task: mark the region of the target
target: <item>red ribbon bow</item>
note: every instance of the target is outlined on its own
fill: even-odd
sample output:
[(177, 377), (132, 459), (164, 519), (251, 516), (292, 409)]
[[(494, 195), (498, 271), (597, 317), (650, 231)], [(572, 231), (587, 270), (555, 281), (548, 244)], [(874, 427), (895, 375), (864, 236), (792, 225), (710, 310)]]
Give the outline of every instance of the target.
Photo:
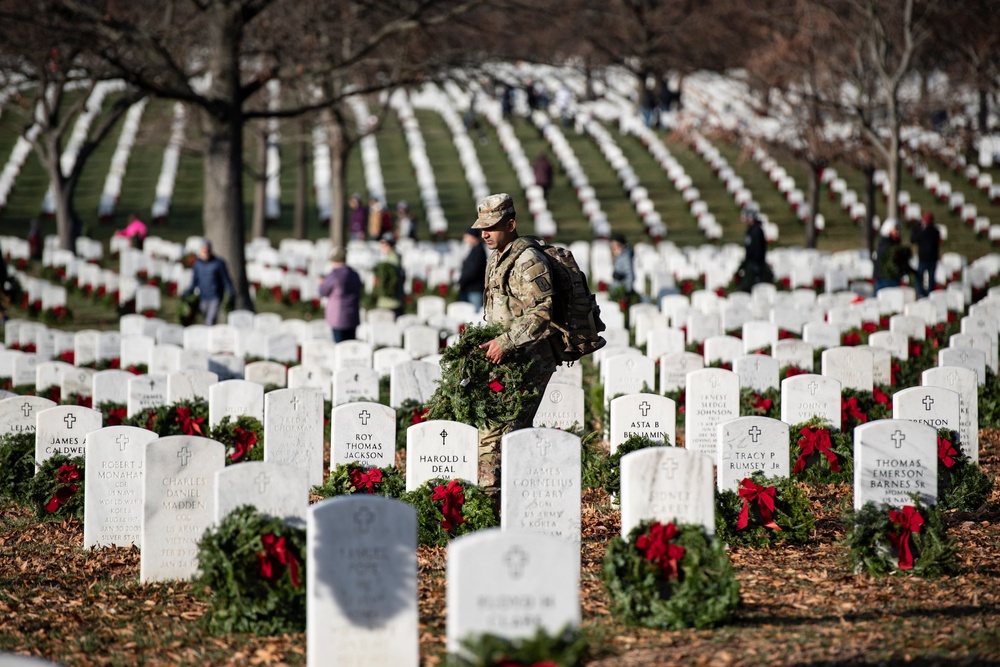
[(259, 575), (269, 582), (279, 576), (279, 566), (283, 565), (288, 567), (293, 586), (297, 588), (300, 584), (299, 573), (299, 562), (288, 548), (285, 536), (277, 537), (271, 532), (260, 537), (265, 550), (258, 553)]
[(946, 468), (952, 468), (955, 464), (955, 460), (953, 457), (958, 455), (958, 453), (951, 442), (945, 438), (938, 436), (938, 458)]
[(411, 421), (411, 425), (414, 425), (422, 423), (427, 420), (426, 417), (429, 412), (429, 408), (424, 409), (416, 408), (413, 411), (413, 415)]
[(850, 418), (857, 420), (860, 424), (866, 423), (868, 419), (866, 415), (861, 410), (856, 397), (852, 397), (842, 402), (842, 423), (846, 424)]
[(382, 482), (382, 471), (376, 467), (366, 471), (359, 468), (355, 468), (350, 471), (350, 480), (357, 491), (365, 490), (369, 494), (373, 493), (374, 484)]
[(773, 400), (764, 398), (759, 394), (753, 393), (753, 400), (752, 409), (766, 414), (771, 408), (773, 404)]
[(793, 377), (799, 375), (805, 374), (808, 372), (804, 369), (796, 366), (789, 366), (786, 373), (786, 377)]
[(889, 532), (889, 538), (892, 545), (899, 553), (898, 562), (900, 570), (908, 570), (913, 568), (913, 556), (910, 543), (910, 537), (912, 533), (918, 533), (925, 520), (913, 505), (903, 506), (902, 511), (889, 510), (889, 519), (899, 528), (898, 532)]
[(504, 386), (499, 380), (495, 379), (489, 383), (490, 390), (494, 393), (498, 393), (504, 390)]
[(844, 346), (856, 346), (860, 344), (861, 340), (859, 333), (854, 331), (851, 331), (844, 336), (843, 343)]
[(874, 333), (878, 330), (878, 324), (874, 322), (863, 322), (861, 328), (862, 331), (869, 334)]
[(891, 402), (887, 394), (883, 391), (876, 385), (873, 389), (873, 397), (875, 402), (883, 404), (891, 408)]
[(191, 408), (187, 407), (179, 407), (176, 412), (175, 422), (180, 424), (181, 430), (184, 435), (203, 435), (201, 428), (204, 418), (200, 417), (193, 417)]
[(82, 478), (80, 473), (75, 464), (63, 464), (57, 473), (56, 478), (60, 486), (52, 497), (45, 506), (46, 511), (51, 513), (56, 511), (59, 507), (67, 503), (70, 498), (78, 491), (78, 485), (75, 483)]
[(644, 552), (644, 558), (659, 567), (665, 579), (679, 578), (679, 563), (685, 552), (685, 548), (669, 542), (678, 536), (679, 531), (673, 523), (662, 524), (655, 521), (649, 528), (649, 533), (639, 536), (636, 543), (637, 548), (640, 552)]
[(241, 461), (249, 455), (250, 450), (257, 442), (257, 435), (252, 431), (247, 431), (237, 426), (234, 430), (236, 440), (235, 449), (230, 458), (232, 462), (237, 462)]
[(125, 407), (119, 407), (117, 408), (111, 408), (108, 412), (108, 414), (106, 426), (112, 426), (121, 425), (127, 417), (127, 411)]
[(741, 482), (738, 492), (739, 497), (743, 498), (743, 505), (737, 523), (737, 530), (744, 530), (749, 524), (749, 502), (756, 502), (764, 526), (779, 531), (783, 530), (774, 522), (772, 517), (775, 507), (776, 489), (773, 485), (766, 488), (753, 482), (750, 478), (744, 478)]
[(460, 512), (465, 501), (464, 491), (457, 480), (451, 480), (447, 486), (439, 485), (433, 490), (432, 501), (443, 501), (441, 510), (443, 517), (441, 527), (447, 531), (467, 521)]
[(809, 456), (818, 451), (824, 455), (830, 463), (830, 467), (833, 472), (839, 472), (840, 468), (837, 460), (837, 456), (832, 450), (832, 444), (829, 430), (824, 428), (806, 427), (800, 429), (801, 438), (798, 443), (800, 450), (800, 455), (793, 469), (793, 473), (799, 474), (806, 468), (806, 460)]

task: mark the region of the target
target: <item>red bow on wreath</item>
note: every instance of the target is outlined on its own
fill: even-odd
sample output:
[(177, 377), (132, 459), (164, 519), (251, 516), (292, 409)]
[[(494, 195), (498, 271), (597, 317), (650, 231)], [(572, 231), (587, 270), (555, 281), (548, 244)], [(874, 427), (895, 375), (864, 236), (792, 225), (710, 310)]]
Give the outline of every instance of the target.
[(953, 457), (957, 456), (958, 453), (951, 442), (945, 438), (938, 436), (938, 460), (947, 468), (952, 468), (955, 464), (955, 460)]
[(913, 505), (903, 506), (902, 511), (889, 510), (889, 519), (899, 528), (898, 535), (895, 531), (888, 534), (892, 546), (898, 550), (898, 565), (901, 570), (910, 570), (913, 566), (913, 556), (910, 543), (911, 534), (920, 532), (920, 529), (924, 522), (923, 518)]
[(121, 425), (127, 416), (127, 411), (125, 407), (120, 407), (116, 408), (111, 408), (108, 412), (107, 422), (106, 425), (111, 426)]
[(467, 521), (460, 512), (465, 501), (464, 491), (457, 480), (451, 480), (447, 486), (439, 485), (433, 490), (432, 501), (442, 501), (442, 510), (443, 519), (440, 526), (447, 531)]
[(203, 435), (201, 428), (204, 418), (200, 417), (193, 417), (191, 408), (187, 407), (179, 407), (176, 412), (175, 422), (179, 424), (183, 435)]
[(373, 485), (382, 482), (382, 472), (379, 468), (374, 468), (368, 471), (365, 471), (359, 468), (355, 468), (350, 471), (350, 480), (357, 491), (365, 490), (369, 494), (373, 493)]
[(774, 522), (772, 516), (775, 508), (776, 488), (772, 486), (766, 488), (753, 482), (750, 478), (743, 478), (738, 493), (739, 497), (743, 498), (743, 505), (737, 523), (737, 530), (744, 530), (749, 524), (749, 502), (756, 502), (764, 526), (779, 531), (783, 530)]
[(300, 584), (299, 575), (299, 562), (288, 548), (285, 536), (277, 537), (271, 532), (260, 537), (265, 550), (258, 553), (259, 575), (267, 581), (271, 581), (279, 576), (279, 566), (288, 566), (293, 586), (297, 588)]
[(877, 386), (873, 387), (873, 397), (875, 402), (885, 405), (890, 409), (892, 408), (892, 404), (890, 399), (888, 395)]
[(411, 425), (414, 425), (422, 423), (427, 420), (426, 417), (429, 412), (429, 408), (425, 409), (415, 408), (413, 411), (413, 415), (411, 421)]
[(801, 438), (798, 443), (800, 450), (800, 455), (793, 469), (793, 473), (799, 474), (805, 469), (807, 458), (815, 452), (820, 452), (829, 460), (831, 471), (836, 472), (840, 470), (836, 455), (832, 450), (832, 444), (829, 430), (824, 428), (805, 427), (800, 430)]
[(238, 426), (234, 428), (235, 440), (235, 449), (230, 458), (232, 462), (239, 462), (249, 455), (250, 450), (257, 442), (257, 435), (252, 431), (247, 431)]
[(78, 485), (75, 483), (81, 479), (81, 475), (75, 464), (63, 464), (57, 473), (56, 478), (60, 486), (52, 497), (45, 506), (45, 510), (51, 513), (56, 511), (59, 507), (67, 503), (70, 498), (78, 491)]
[(640, 535), (637, 540), (636, 546), (646, 559), (660, 568), (665, 579), (679, 578), (679, 563), (685, 552), (684, 548), (670, 542), (680, 534), (678, 528), (672, 523), (663, 524), (655, 522), (650, 526), (648, 534)]
[(494, 393), (499, 393), (503, 391), (505, 387), (499, 380), (495, 379), (490, 381), (489, 386), (490, 390)]
[(842, 423), (846, 425), (850, 417), (862, 424), (867, 422), (868, 418), (861, 410), (856, 397), (852, 397), (842, 402)]
[(759, 394), (755, 393), (753, 395), (752, 409), (765, 413), (769, 411), (773, 405), (773, 400), (765, 398)]

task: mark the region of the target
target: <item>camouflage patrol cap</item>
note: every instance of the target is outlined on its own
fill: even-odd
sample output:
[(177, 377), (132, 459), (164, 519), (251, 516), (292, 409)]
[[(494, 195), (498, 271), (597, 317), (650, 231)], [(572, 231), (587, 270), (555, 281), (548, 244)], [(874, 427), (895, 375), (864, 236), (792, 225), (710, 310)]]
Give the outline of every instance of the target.
[(515, 210), (511, 195), (504, 193), (500, 193), (487, 196), (479, 203), (477, 221), (471, 226), (475, 229), (486, 229), (498, 224), (515, 218)]

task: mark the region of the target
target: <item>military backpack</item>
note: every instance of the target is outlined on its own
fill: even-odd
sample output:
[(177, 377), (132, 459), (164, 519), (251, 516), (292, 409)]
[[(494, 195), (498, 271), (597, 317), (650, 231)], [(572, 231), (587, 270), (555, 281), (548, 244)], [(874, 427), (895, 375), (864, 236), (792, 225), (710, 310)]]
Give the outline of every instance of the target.
[(552, 316), (550, 325), (554, 330), (550, 338), (556, 361), (570, 363), (605, 346), (606, 340), (598, 335), (607, 328), (600, 316), (600, 310), (595, 295), (590, 292), (586, 276), (580, 269), (572, 253), (566, 248), (551, 245), (536, 237), (520, 236), (526, 242), (513, 249), (511, 268), (518, 256), (530, 247), (541, 250), (547, 261), (553, 281)]

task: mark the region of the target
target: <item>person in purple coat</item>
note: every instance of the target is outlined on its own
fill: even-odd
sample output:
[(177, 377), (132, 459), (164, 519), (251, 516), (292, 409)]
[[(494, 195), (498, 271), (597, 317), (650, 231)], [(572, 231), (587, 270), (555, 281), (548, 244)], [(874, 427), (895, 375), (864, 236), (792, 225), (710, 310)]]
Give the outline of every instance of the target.
[(362, 240), (366, 239), (366, 229), (368, 217), (368, 208), (363, 204), (359, 193), (353, 193), (349, 200), (349, 227), (351, 238)]
[(362, 282), (358, 273), (346, 264), (346, 250), (340, 246), (332, 250), (331, 255), (333, 266), (319, 287), (319, 294), (326, 297), (325, 318), (332, 331), (334, 343), (356, 339), (356, 330), (360, 322), (360, 305)]

